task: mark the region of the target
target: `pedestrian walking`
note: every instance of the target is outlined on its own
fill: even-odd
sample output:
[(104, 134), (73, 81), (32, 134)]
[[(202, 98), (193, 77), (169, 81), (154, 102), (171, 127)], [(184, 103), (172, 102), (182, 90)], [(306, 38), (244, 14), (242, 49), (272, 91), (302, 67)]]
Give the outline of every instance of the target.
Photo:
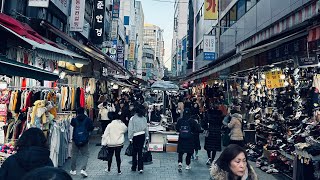
[(249, 165), (246, 151), (241, 147), (235, 144), (231, 144), (226, 148), (224, 150), (220, 156), (215, 163), (211, 166), (210, 173), (211, 179), (216, 180), (242, 179), (249, 180), (258, 180), (257, 174), (255, 172), (252, 166)]
[(207, 152), (208, 159), (206, 163), (207, 165), (211, 165), (215, 158), (216, 154), (217, 151), (221, 151), (221, 129), (223, 118), (221, 110), (219, 110), (217, 106), (213, 104), (210, 104), (208, 109), (205, 115), (204, 119), (202, 123), (202, 126), (205, 131), (205, 143), (204, 148)]
[(104, 102), (98, 105), (99, 111), (99, 118), (101, 125), (102, 129), (102, 133), (104, 133), (106, 128), (111, 121), (108, 116), (108, 113), (111, 112), (115, 112), (116, 110), (114, 105), (110, 102)]
[(79, 152), (80, 150), (82, 158), (80, 158), (84, 160), (83, 165), (80, 172), (83, 177), (87, 177), (88, 175), (86, 171), (86, 168), (89, 156), (88, 144), (89, 142), (89, 132), (93, 131), (94, 127), (92, 121), (89, 117), (84, 114), (84, 108), (78, 108), (77, 111), (77, 116), (71, 120), (71, 127), (72, 125), (74, 129), (73, 132), (73, 139), (72, 148), (71, 155), (72, 153), (71, 162), (71, 169), (70, 174), (72, 175), (76, 175), (76, 164)]
[(0, 180), (17, 180), (21, 179), (24, 175), (33, 170), (37, 168), (48, 166), (53, 167), (53, 163), (50, 158), (50, 152), (47, 144), (47, 140), (43, 132), (38, 128), (30, 128), (21, 135), (15, 146), (17, 153), (10, 156), (5, 160), (0, 169)]
[(138, 165), (138, 171), (142, 174), (144, 169), (143, 167), (142, 150), (145, 144), (145, 142), (149, 140), (149, 134), (147, 120), (144, 116), (145, 114), (143, 107), (139, 107), (135, 107), (135, 115), (130, 119), (128, 129), (128, 138), (132, 144), (133, 146), (132, 165), (131, 169), (132, 171), (136, 171)]
[(127, 126), (121, 121), (115, 112), (109, 112), (109, 118), (112, 122), (108, 125), (102, 137), (101, 145), (109, 147), (108, 148), (109, 155), (108, 164), (108, 168), (104, 170), (110, 173), (112, 163), (113, 155), (115, 154), (118, 171), (119, 176), (121, 173), (121, 167), (120, 169), (121, 163), (121, 156), (120, 158), (121, 150), (122, 148), (125, 140), (124, 135), (125, 134), (127, 130)]
[(242, 129), (242, 115), (238, 113), (235, 113), (231, 115), (231, 120), (229, 124), (228, 122), (228, 126), (230, 129), (230, 140), (229, 144), (236, 144), (242, 147), (244, 146), (244, 137)]
[(192, 159), (198, 160), (198, 151), (201, 150), (200, 138), (199, 136), (201, 132), (202, 134), (203, 130), (201, 128), (200, 121), (199, 123), (200, 119), (199, 115), (192, 115), (192, 117), (190, 117), (196, 121), (196, 131), (193, 135), (194, 139), (194, 154), (192, 155)]
[(191, 165), (191, 157), (194, 151), (194, 135), (196, 132), (196, 122), (195, 120), (191, 118), (191, 112), (189, 108), (185, 108), (183, 112), (183, 117), (179, 119), (176, 125), (176, 131), (179, 132), (178, 147), (177, 146), (178, 158), (178, 171), (181, 172), (182, 170), (183, 154), (185, 153), (187, 154), (186, 159), (186, 170), (190, 170), (191, 168), (190, 163)]

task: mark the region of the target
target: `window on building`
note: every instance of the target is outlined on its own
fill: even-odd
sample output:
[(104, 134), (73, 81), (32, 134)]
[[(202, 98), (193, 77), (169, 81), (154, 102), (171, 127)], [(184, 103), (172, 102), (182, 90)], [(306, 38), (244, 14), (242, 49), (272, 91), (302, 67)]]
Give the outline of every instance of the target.
[(232, 7), (229, 12), (230, 14), (230, 26), (232, 26), (237, 20), (237, 6), (236, 5)]
[(226, 31), (227, 27), (227, 18), (225, 15), (220, 21), (221, 30), (221, 34)]
[(239, 0), (237, 3), (237, 19), (239, 19), (245, 14), (246, 10), (246, 0)]
[(250, 10), (257, 2), (257, 0), (246, 0), (246, 11)]
[(203, 51), (203, 45), (204, 47), (203, 42), (203, 40), (196, 48), (196, 57), (200, 55)]

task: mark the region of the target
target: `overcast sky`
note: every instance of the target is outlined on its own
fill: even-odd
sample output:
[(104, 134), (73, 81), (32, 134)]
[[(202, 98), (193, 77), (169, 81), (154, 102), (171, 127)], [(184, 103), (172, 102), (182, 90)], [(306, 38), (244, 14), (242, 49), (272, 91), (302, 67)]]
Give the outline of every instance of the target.
[(164, 29), (164, 35), (165, 53), (164, 60), (165, 66), (171, 68), (171, 47), (173, 32), (174, 7), (174, 0), (168, 0), (164, 2), (159, 2), (162, 0), (138, 0), (142, 2), (142, 5), (144, 13), (145, 23), (153, 24), (158, 26), (163, 29)]

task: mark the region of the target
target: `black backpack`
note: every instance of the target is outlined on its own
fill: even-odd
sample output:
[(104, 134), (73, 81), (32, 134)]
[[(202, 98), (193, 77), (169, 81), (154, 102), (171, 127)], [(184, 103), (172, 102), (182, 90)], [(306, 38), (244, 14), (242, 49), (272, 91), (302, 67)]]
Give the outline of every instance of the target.
[(191, 131), (190, 122), (187, 120), (183, 120), (181, 124), (180, 129), (179, 137), (183, 139), (188, 139), (193, 138), (193, 133)]
[(88, 143), (89, 139), (89, 133), (86, 125), (87, 119), (87, 118), (82, 121), (76, 120), (76, 125), (74, 129), (74, 130), (73, 134), (74, 132), (73, 140), (77, 146), (83, 146)]

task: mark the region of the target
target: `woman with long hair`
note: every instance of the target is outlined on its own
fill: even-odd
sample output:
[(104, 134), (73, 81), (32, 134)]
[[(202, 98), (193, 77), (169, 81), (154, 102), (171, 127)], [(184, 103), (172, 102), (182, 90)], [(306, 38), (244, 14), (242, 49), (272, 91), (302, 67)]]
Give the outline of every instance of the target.
[(135, 115), (130, 119), (128, 127), (128, 138), (132, 144), (133, 146), (132, 165), (131, 169), (132, 171), (136, 171), (138, 165), (138, 171), (143, 174), (143, 166), (142, 151), (145, 144), (146, 143), (144, 142), (149, 140), (149, 134), (147, 121), (146, 117), (144, 117), (145, 113), (144, 108), (139, 106), (134, 108)]
[(246, 152), (243, 148), (235, 144), (231, 144), (225, 149), (215, 163), (213, 163), (211, 167), (210, 172), (211, 179), (216, 180), (258, 180), (258, 178), (253, 168), (249, 165)]
[(50, 152), (47, 144), (47, 140), (42, 131), (38, 128), (31, 128), (24, 132), (17, 142), (15, 146), (17, 153), (7, 158), (2, 165), (0, 169), (0, 179), (21, 179), (24, 175), (33, 170), (37, 168), (48, 166), (53, 166), (53, 163), (50, 158)]

